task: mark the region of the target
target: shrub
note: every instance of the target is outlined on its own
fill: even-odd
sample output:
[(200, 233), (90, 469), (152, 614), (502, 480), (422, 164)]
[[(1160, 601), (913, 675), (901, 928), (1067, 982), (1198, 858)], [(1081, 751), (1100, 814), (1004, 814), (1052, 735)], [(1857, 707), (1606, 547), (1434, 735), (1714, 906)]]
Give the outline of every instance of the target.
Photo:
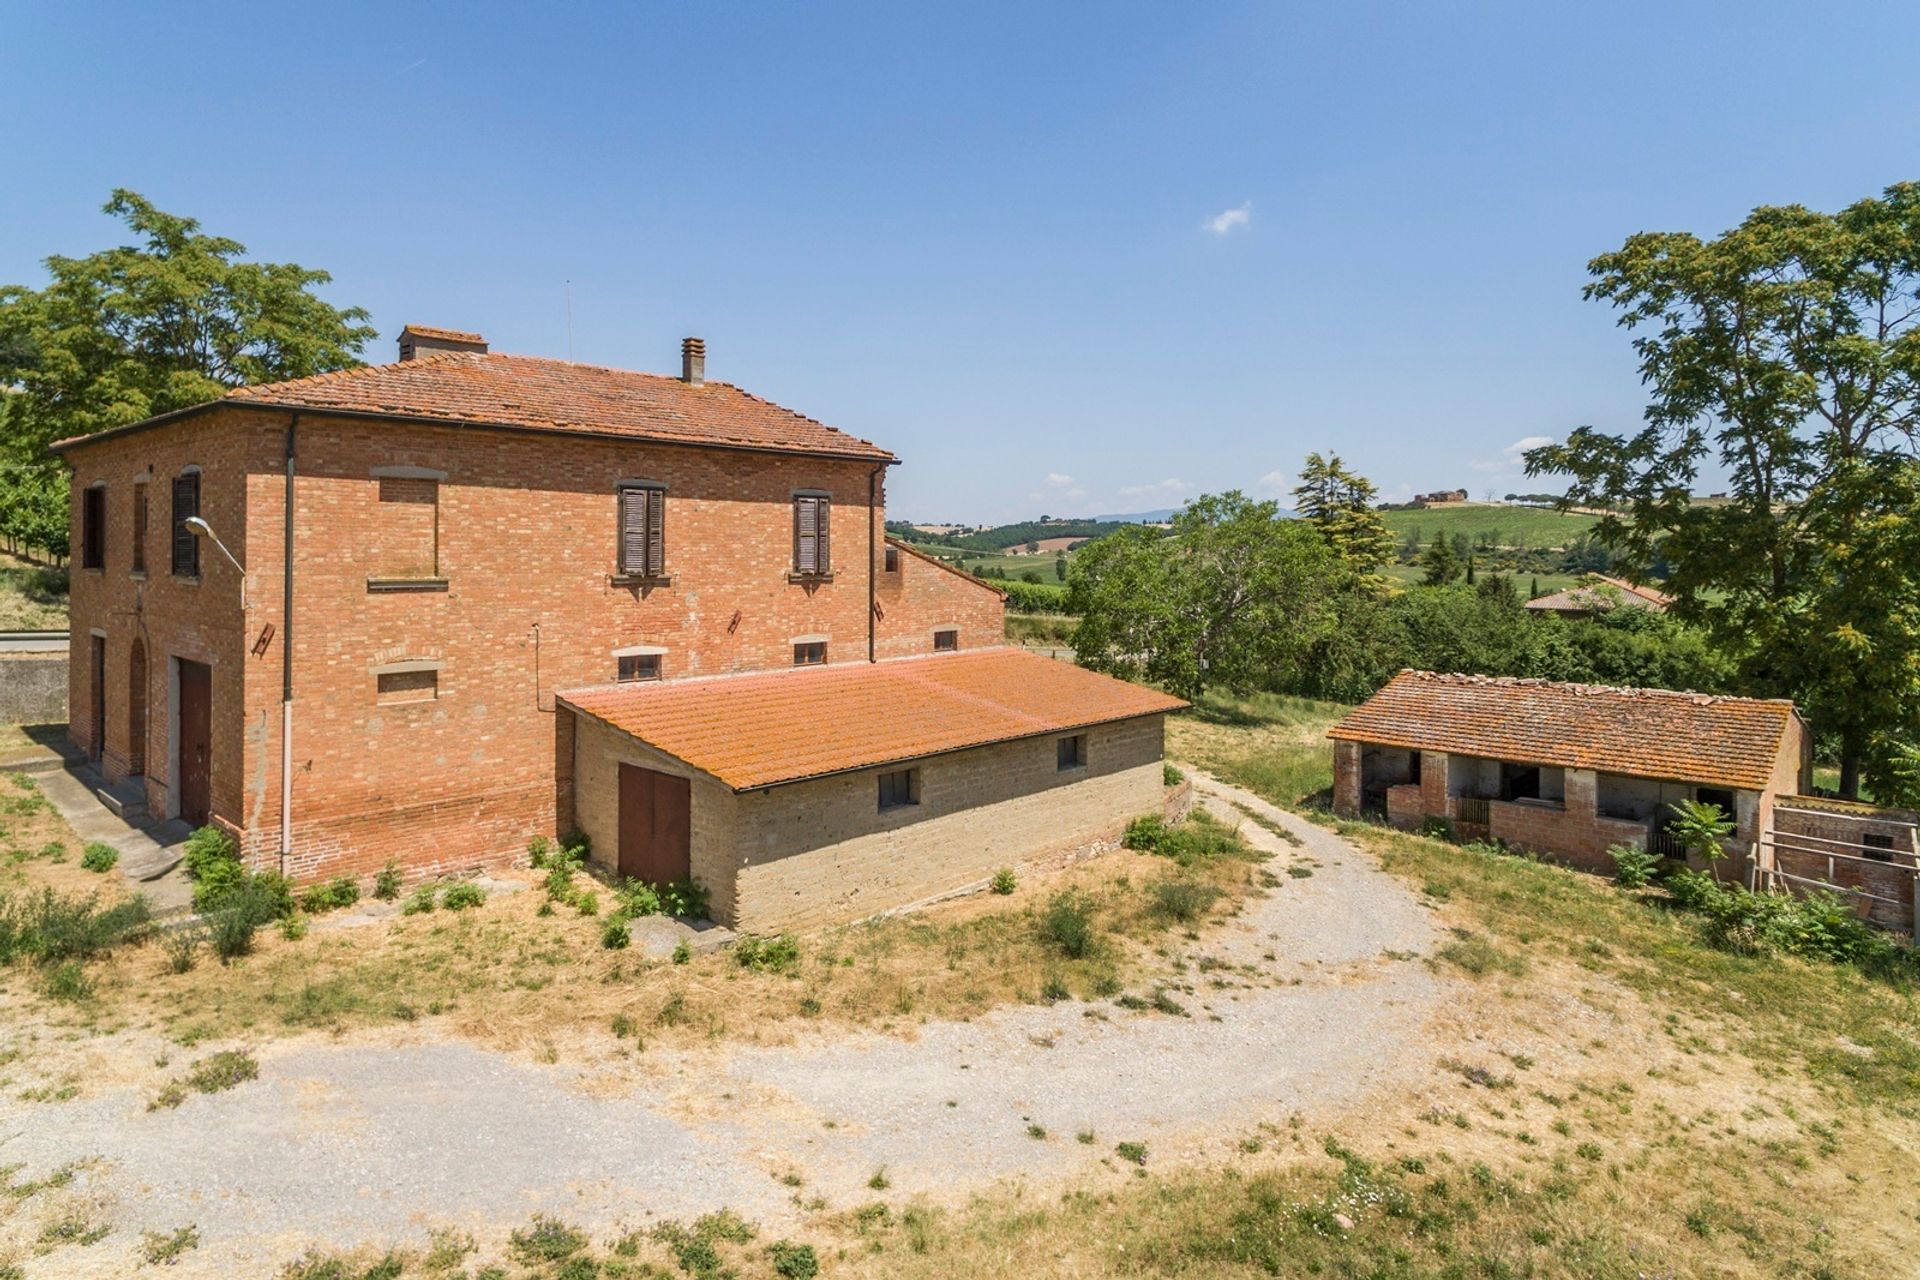
[(1245, 856), (1247, 850), (1235, 833), (1205, 813), (1197, 811), (1179, 825), (1169, 825), (1156, 815), (1143, 816), (1130, 822), (1123, 836), (1123, 843), (1127, 848), (1170, 858), (1185, 868), (1218, 856)]
[(1185, 775), (1179, 768), (1169, 762), (1163, 762), (1163, 785), (1169, 787), (1177, 786), (1185, 780)]
[(687, 940), (683, 938), (676, 945), (671, 955), (671, 963), (678, 965), (684, 965), (690, 962), (692, 955), (691, 947)]
[(695, 880), (689, 878), (675, 881), (659, 888), (661, 910), (665, 914), (681, 918), (705, 919), (709, 912), (709, 895), (706, 889)]
[(1667, 831), (1692, 853), (1698, 853), (1713, 861), (1725, 856), (1723, 841), (1734, 834), (1736, 826), (1716, 804), (1682, 799), (1670, 805), (1674, 817), (1667, 824)]
[(390, 861), (376, 874), (374, 881), (373, 897), (382, 901), (391, 901), (399, 898), (403, 885), (403, 877), (401, 871), (394, 862)]
[(1096, 946), (1097, 932), (1093, 919), (1091, 903), (1079, 890), (1067, 890), (1056, 894), (1049, 902), (1041, 918), (1041, 931), (1044, 939), (1071, 959), (1087, 956)]
[(1147, 1157), (1147, 1148), (1145, 1144), (1140, 1142), (1121, 1142), (1116, 1147), (1116, 1154), (1122, 1159), (1137, 1165), (1145, 1165)]
[(202, 928), (182, 927), (169, 932), (164, 938), (164, 948), (171, 971), (178, 974), (189, 972), (198, 960), (197, 952), (206, 935)]
[(1615, 845), (1608, 849), (1608, 854), (1615, 864), (1615, 882), (1623, 888), (1636, 889), (1645, 887), (1650, 881), (1661, 860), (1657, 854), (1645, 849), (1629, 845)]
[(572, 901), (578, 913), (584, 916), (590, 916), (597, 915), (599, 910), (599, 902), (597, 894), (590, 890), (583, 890), (575, 895)]
[(197, 881), (205, 879), (209, 871), (216, 870), (222, 863), (231, 863), (237, 868), (239, 860), (238, 849), (231, 837), (223, 829), (207, 824), (192, 832), (183, 846), (182, 860), (189, 877)]
[(487, 892), (478, 885), (469, 881), (458, 881), (446, 887), (441, 897), (441, 905), (446, 909), (452, 911), (460, 911), (483, 905), (487, 899)]
[(1017, 886), (1016, 876), (1012, 869), (1003, 867), (994, 873), (990, 882), (990, 889), (994, 894), (1003, 895), (1009, 895), (1013, 893)]
[(69, 896), (57, 893), (50, 887), (43, 887), (40, 893), (21, 902), (0, 898), (0, 963), (20, 954), (45, 966), (87, 959), (144, 935), (152, 915), (145, 899), (138, 895), (101, 907), (97, 895)]
[(750, 935), (742, 936), (734, 945), (734, 957), (739, 966), (761, 972), (790, 973), (798, 966), (799, 950), (797, 939), (791, 934), (782, 934), (775, 938), (768, 939)]
[(580, 1252), (588, 1243), (586, 1234), (558, 1219), (536, 1214), (525, 1230), (515, 1230), (510, 1235), (511, 1251), (516, 1261), (529, 1265), (562, 1261)]
[(289, 941), (297, 941), (303, 939), (309, 931), (309, 918), (302, 913), (296, 912), (281, 919), (279, 925), (282, 937)]
[(776, 1274), (786, 1280), (815, 1280), (819, 1273), (819, 1262), (813, 1246), (781, 1240), (773, 1243), (768, 1250), (770, 1260)]
[(529, 865), (534, 869), (545, 869), (554, 847), (552, 841), (544, 835), (535, 835), (528, 842)]
[(98, 873), (104, 873), (111, 870), (117, 865), (120, 855), (113, 847), (101, 842), (90, 842), (85, 847), (80, 864), (83, 869)]
[(1122, 842), (1127, 849), (1144, 852), (1156, 852), (1168, 829), (1162, 818), (1157, 815), (1146, 815), (1130, 821), (1124, 832)]
[(617, 913), (610, 916), (603, 926), (601, 937), (602, 947), (608, 949), (624, 949), (630, 944), (629, 919), (623, 915)]
[(1214, 885), (1185, 877), (1170, 877), (1158, 881), (1154, 887), (1154, 910), (1166, 918), (1183, 922), (1191, 922), (1200, 918), (1221, 895), (1222, 891)]
[(300, 895), (300, 907), (311, 914), (319, 914), (351, 906), (358, 901), (360, 894), (358, 883), (351, 876), (341, 875), (323, 884), (311, 886)]
[(1754, 893), (1737, 884), (1720, 883), (1705, 873), (1681, 869), (1668, 878), (1668, 888), (1678, 905), (1703, 917), (1702, 931), (1707, 941), (1718, 948), (1745, 954), (1783, 953), (1855, 966), (1871, 976), (1907, 982), (1920, 978), (1920, 954), (1859, 918), (1844, 898), (1827, 892), (1802, 897), (1776, 893)]
[(661, 912), (661, 899), (658, 890), (648, 883), (633, 879), (627, 879), (618, 885), (614, 891), (618, 904), (618, 911), (630, 918), (635, 918), (657, 914)]
[(45, 995), (52, 1000), (69, 1003), (80, 1003), (90, 998), (94, 993), (94, 985), (78, 960), (67, 960), (51, 968), (44, 977), (43, 988)]
[(410, 915), (433, 912), (435, 905), (437, 889), (434, 885), (428, 884), (419, 887), (404, 900), (401, 910), (403, 914)]
[(1443, 817), (1431, 816), (1422, 821), (1417, 833), (1431, 839), (1452, 841), (1454, 833), (1451, 820)]

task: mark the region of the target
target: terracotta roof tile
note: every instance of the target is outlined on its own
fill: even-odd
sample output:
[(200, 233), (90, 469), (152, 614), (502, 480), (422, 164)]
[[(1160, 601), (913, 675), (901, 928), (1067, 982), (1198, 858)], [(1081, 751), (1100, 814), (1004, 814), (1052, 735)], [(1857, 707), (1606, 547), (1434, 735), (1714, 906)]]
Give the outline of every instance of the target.
[(1330, 730), (1330, 737), (1388, 746), (1451, 752), (1509, 761), (1758, 790), (1769, 785), (1795, 712), (1792, 702), (1552, 682), (1541, 680), (1404, 671)]
[[(1665, 611), (1673, 602), (1673, 598), (1651, 587), (1640, 586), (1622, 579), (1596, 574), (1580, 585), (1527, 601), (1525, 608), (1538, 611), (1564, 611), (1603, 612), (1617, 606)], [(1606, 588), (1613, 588), (1618, 597), (1610, 595)]]
[(892, 461), (893, 455), (877, 446), (721, 382), (690, 385), (677, 378), (530, 356), (445, 351), (405, 361), (235, 389), (222, 402), (351, 411), (643, 439)]
[(1004, 741), (1065, 731), (1183, 708), (1186, 703), (1155, 691), (1011, 647), (874, 663), (853, 663), (752, 675), (587, 688), (564, 692), (559, 699), (716, 778), (738, 792)]

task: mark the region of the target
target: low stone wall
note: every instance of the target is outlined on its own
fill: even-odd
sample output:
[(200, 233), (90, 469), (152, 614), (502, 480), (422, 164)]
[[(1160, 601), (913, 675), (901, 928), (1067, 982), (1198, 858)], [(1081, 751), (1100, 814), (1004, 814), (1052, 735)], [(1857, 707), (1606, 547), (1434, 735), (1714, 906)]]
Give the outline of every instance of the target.
[(9, 724), (65, 723), (68, 718), (68, 656), (64, 653), (0, 654), (0, 723)]

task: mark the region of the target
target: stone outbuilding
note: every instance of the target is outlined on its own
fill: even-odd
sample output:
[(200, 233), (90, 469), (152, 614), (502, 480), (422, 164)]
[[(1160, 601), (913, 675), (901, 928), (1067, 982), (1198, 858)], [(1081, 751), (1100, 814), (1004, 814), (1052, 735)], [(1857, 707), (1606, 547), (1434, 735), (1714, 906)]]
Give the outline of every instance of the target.
[(1405, 670), (1329, 731), (1335, 743), (1335, 810), (1346, 815), (1375, 811), (1405, 830), (1443, 819), (1459, 837), (1496, 840), (1594, 870), (1611, 870), (1608, 848), (1627, 845), (1679, 856), (1684, 852), (1665, 830), (1675, 800), (1717, 803), (1737, 824), (1719, 874), (1746, 879), (1749, 855), (1772, 822), (1776, 799), (1807, 790), (1811, 774), (1810, 734), (1790, 701)]
[(846, 921), (926, 901), (985, 882), (998, 868), (1059, 862), (1112, 846), (1129, 819), (1162, 809), (1164, 716), (1187, 704), (1164, 694), (1012, 647), (859, 664), (651, 684), (611, 684), (560, 693), (562, 771), (569, 777), (574, 821), (590, 837), (593, 859), (611, 871), (655, 883), (692, 877), (709, 890), (713, 917), (741, 930), (763, 933)]

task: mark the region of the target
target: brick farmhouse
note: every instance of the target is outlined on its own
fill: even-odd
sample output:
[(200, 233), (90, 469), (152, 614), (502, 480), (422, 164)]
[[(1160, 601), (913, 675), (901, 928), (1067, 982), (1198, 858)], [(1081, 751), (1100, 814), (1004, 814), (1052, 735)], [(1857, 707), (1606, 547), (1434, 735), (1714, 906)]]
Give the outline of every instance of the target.
[(508, 862), (536, 836), (583, 830), (606, 868), (658, 882), (691, 875), (710, 888), (716, 919), (760, 929), (852, 918), (960, 888), (998, 868), (1094, 845), (1161, 802), (1162, 719), (1178, 700), (1004, 646), (1002, 593), (883, 535), (888, 451), (705, 376), (705, 345), (689, 338), (678, 378), (489, 352), (479, 335), (410, 326), (397, 363), (236, 390), (216, 401), (54, 446), (73, 471), (70, 734), (115, 789), (156, 816), (226, 827), (252, 864), (308, 879), (397, 865), (416, 877)]
[(1492, 839), (1594, 870), (1612, 870), (1607, 850), (1618, 844), (1682, 854), (1664, 830), (1675, 800), (1716, 803), (1737, 825), (1719, 873), (1746, 879), (1750, 851), (1773, 824), (1776, 801), (1809, 789), (1811, 738), (1792, 702), (1405, 670), (1329, 731), (1335, 746), (1334, 806), (1339, 813), (1383, 812), (1394, 826), (1412, 830), (1438, 818), (1464, 838)]

